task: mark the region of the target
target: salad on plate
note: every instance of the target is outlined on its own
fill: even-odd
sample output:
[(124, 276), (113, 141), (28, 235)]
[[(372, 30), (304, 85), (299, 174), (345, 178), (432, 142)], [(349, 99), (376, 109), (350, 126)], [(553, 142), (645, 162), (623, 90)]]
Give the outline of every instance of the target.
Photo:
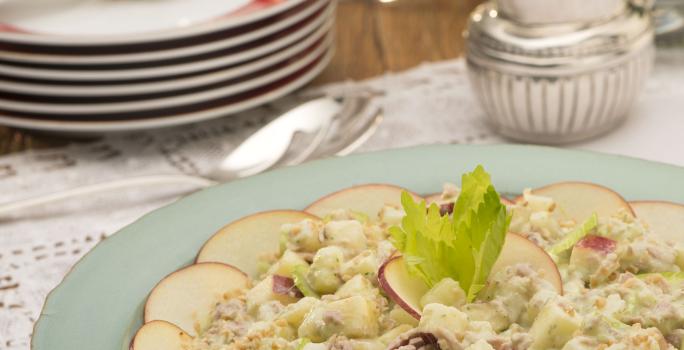
[(485, 170), (480, 166), (462, 176), (460, 185), (445, 184), (441, 193), (423, 197), (394, 185), (370, 184), (350, 187), (321, 198), (302, 211), (280, 210), (257, 213), (232, 222), (217, 232), (201, 248), (194, 263), (168, 275), (153, 288), (144, 306), (144, 323), (131, 341), (130, 350), (477, 350), (684, 349), (684, 233), (684, 205), (655, 201), (625, 201), (619, 194), (601, 185), (578, 182), (563, 182), (525, 191), (515, 199), (506, 199), (497, 192)]

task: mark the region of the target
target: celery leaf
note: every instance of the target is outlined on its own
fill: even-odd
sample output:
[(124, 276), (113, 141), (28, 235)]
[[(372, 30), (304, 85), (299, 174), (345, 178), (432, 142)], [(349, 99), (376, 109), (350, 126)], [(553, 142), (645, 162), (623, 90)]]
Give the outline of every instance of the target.
[(433, 204), (427, 208), (424, 201), (415, 202), (409, 194), (404, 192), (401, 199), (405, 214), (400, 226), (390, 227), (390, 233), (393, 244), (403, 254), (405, 262), (410, 273), (420, 276), (429, 286), (433, 286), (444, 278), (449, 277), (457, 280), (472, 301), (485, 284), (490, 272), (500, 253), (505, 241), (505, 237), (510, 221), (510, 216), (491, 182), (490, 175), (479, 165), (475, 170), (462, 176), (462, 188), (451, 217), (447, 215), (442, 216), (437, 205)]

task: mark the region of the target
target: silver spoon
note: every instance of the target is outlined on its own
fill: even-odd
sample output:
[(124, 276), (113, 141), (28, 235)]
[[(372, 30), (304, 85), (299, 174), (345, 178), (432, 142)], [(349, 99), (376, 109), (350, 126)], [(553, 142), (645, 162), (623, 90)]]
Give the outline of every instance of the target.
[[(298, 164), (314, 156), (319, 157), (337, 154), (342, 155), (349, 152), (372, 133), (382, 119), (380, 109), (370, 103), (370, 97), (357, 95), (338, 99), (328, 97), (318, 98), (304, 103), (286, 112), (269, 123), (247, 138), (226, 157), (221, 161), (219, 165), (204, 176), (174, 175), (152, 175), (138, 176), (79, 187), (31, 198), (0, 204), (0, 220), (15, 212), (67, 199), (136, 186), (188, 183), (201, 188), (209, 187), (218, 183), (256, 174), (277, 166)], [(293, 140), (302, 134), (308, 136), (306, 146), (295, 155), (289, 154)], [(326, 138), (330, 138), (326, 145), (319, 148)]]

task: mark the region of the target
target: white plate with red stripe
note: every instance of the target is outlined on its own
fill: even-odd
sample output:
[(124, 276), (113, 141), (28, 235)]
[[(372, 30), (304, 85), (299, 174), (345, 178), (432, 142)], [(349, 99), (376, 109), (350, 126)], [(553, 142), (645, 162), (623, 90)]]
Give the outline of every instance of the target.
[(126, 0), (2, 0), (0, 4), (0, 43), (33, 45), (68, 46), (93, 46), (122, 45), (180, 39), (220, 31), (244, 25), (279, 14), (307, 0), (174, 0), (152, 1)]
[(149, 42), (138, 44), (130, 44), (111, 47), (84, 47), (80, 46), (72, 47), (23, 45), (11, 43), (3, 43), (0, 38), (0, 62), (13, 63), (25, 65), (78, 66), (106, 66), (175, 59), (200, 55), (218, 51), (244, 44), (286, 31), (290, 27), (306, 20), (320, 12), (330, 0), (306, 0), (278, 14), (249, 24), (192, 37), (185, 37), (169, 41)]
[(197, 104), (186, 105), (170, 108), (165, 108), (143, 112), (133, 112), (99, 116), (99, 118), (89, 115), (74, 118), (69, 116), (57, 115), (34, 115), (30, 113), (16, 113), (0, 110), (0, 124), (25, 129), (74, 134), (96, 134), (147, 129), (173, 126), (197, 122), (226, 116), (272, 101), (293, 91), (315, 78), (325, 67), (332, 57), (333, 49), (331, 45), (324, 53), (307, 65), (292, 73), (265, 85), (233, 95), (223, 96)]
[[(326, 35), (332, 22), (328, 22), (309, 36), (289, 47), (261, 57), (236, 65), (229, 65), (220, 68), (185, 76), (175, 77), (171, 75), (163, 75), (160, 79), (137, 81), (123, 81), (112, 84), (105, 84), (97, 82), (90, 84), (82, 84), (71, 82), (54, 83), (46, 82), (16, 81), (0, 78), (0, 99), (11, 95), (28, 96), (57, 97), (67, 97), (78, 98), (85, 104), (90, 98), (97, 97), (101, 98), (123, 96), (146, 95), (196, 88), (239, 78), (262, 71), (294, 59), (313, 49), (326, 40)], [(173, 66), (165, 69), (169, 72), (173, 71)]]
[(264, 56), (306, 40), (323, 32), (327, 32), (335, 9), (335, 2), (326, 0), (327, 6), (300, 22), (280, 32), (246, 44), (224, 50), (215, 51), (198, 57), (175, 59), (156, 62), (145, 62), (141, 64), (118, 67), (108, 67), (104, 69), (89, 67), (48, 67), (0, 63), (0, 78), (15, 80), (50, 82), (72, 82), (76, 84), (82, 82), (95, 83), (102, 85), (117, 82), (166, 78), (212, 70), (249, 61)]
[(97, 120), (104, 115), (132, 115), (146, 113), (150, 111), (182, 107), (188, 105), (193, 105), (231, 96), (267, 85), (284, 78), (302, 69), (321, 57), (331, 44), (332, 36), (328, 35), (290, 59), (247, 75), (234, 78), (222, 79), (213, 79), (219, 75), (211, 76), (203, 86), (202, 81), (196, 86), (183, 88), (176, 90), (154, 93), (146, 92), (138, 94), (119, 96), (96, 96), (89, 98), (81, 96), (61, 96), (57, 97), (45, 96), (8, 96), (4, 93), (0, 93), (0, 110), (8, 111), (16, 113), (26, 113), (49, 116), (53, 115), (66, 116), (72, 118), (85, 118)]

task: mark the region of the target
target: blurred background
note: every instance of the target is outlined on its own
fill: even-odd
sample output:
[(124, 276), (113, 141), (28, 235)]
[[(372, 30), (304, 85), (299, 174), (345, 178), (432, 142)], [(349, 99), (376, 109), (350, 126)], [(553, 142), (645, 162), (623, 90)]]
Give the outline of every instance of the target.
[[(333, 11), (334, 54), (321, 71), (308, 77), (305, 87), (310, 88), (352, 80), (356, 81), (381, 76), (390, 72), (400, 72), (427, 62), (436, 62), (462, 57), (466, 52), (467, 43), (463, 34), (467, 29), (469, 15), (483, 0), (342, 0)], [(55, 119), (52, 109), (55, 104), (75, 102), (87, 103), (91, 100), (78, 98), (78, 89), (72, 94), (55, 92), (71, 85), (83, 88), (100, 84), (121, 84), (132, 81), (123, 75), (113, 83), (108, 76), (97, 77), (100, 66), (110, 74), (117, 74), (117, 69), (137, 66), (90, 65), (85, 61), (68, 62), (73, 56), (83, 54), (97, 56), (121, 49), (98, 45), (96, 35), (87, 36), (89, 43), (82, 43), (78, 41), (50, 42), (50, 33), (46, 33), (47, 41), (25, 41), (20, 35), (0, 40), (0, 99), (0, 106), (17, 101), (48, 104), (26, 111), (21, 104), (9, 112), (12, 118), (2, 118), (0, 129), (0, 155), (31, 149), (40, 149), (64, 145), (74, 140), (93, 139), (109, 129), (87, 128), (85, 133), (69, 125), (53, 128), (30, 122), (32, 111), (50, 111), (53, 115), (47, 119)], [(663, 49), (682, 46), (682, 0), (659, 0), (652, 11), (658, 46)], [(11, 1), (4, 1), (3, 20), (23, 21), (36, 26), (34, 18), (44, 16), (59, 7), (56, 3), (44, 8), (39, 15), (30, 12), (30, 8)], [(149, 93), (145, 96), (144, 90), (132, 90), (128, 93), (118, 92), (116, 96), (125, 95), (136, 100), (143, 100), (156, 96)], [(169, 41), (159, 47), (143, 46), (143, 50), (169, 50), (168, 45), (192, 45), (186, 42)], [(93, 73), (83, 81), (77, 76), (64, 79), (73, 69)], [(305, 1), (295, 9), (308, 11), (307, 15), (313, 11), (301, 6), (318, 6), (315, 11), (322, 11), (320, 5)], [(263, 22), (249, 26), (237, 26), (239, 33), (259, 29)], [(92, 99), (96, 103), (127, 100), (115, 99), (103, 92), (100, 99)], [(54, 23), (46, 21), (35, 30), (49, 30)], [(224, 86), (252, 77), (243, 75), (236, 80), (226, 82)], [(136, 132), (137, 126), (113, 128)], [(95, 121), (99, 116), (86, 114), (79, 120), (90, 118)], [(145, 118), (132, 112), (124, 118)], [(525, 6), (523, 2), (507, 1), (515, 6)], [(61, 6), (71, 6), (80, 2), (67, 1)], [(542, 142), (523, 138), (523, 142), (550, 143), (556, 142)], [(226, 39), (226, 33), (209, 40)], [(231, 60), (235, 66), (248, 61)], [(117, 57), (124, 57), (131, 52), (124, 48), (123, 54)], [(72, 121), (73, 114), (61, 119)], [(652, 2), (644, 1), (646, 7), (652, 6)], [(234, 52), (245, 45), (234, 46)], [(203, 56), (194, 56), (193, 60), (198, 61)], [(294, 19), (286, 25), (294, 27)], [(68, 97), (60, 101), (54, 96)], [(297, 15), (292, 9), (288, 16)], [(163, 65), (171, 61), (161, 59)], [(287, 44), (301, 41), (302, 37)], [(228, 36), (241, 36), (229, 32)], [(73, 131), (79, 134), (76, 138)]]

